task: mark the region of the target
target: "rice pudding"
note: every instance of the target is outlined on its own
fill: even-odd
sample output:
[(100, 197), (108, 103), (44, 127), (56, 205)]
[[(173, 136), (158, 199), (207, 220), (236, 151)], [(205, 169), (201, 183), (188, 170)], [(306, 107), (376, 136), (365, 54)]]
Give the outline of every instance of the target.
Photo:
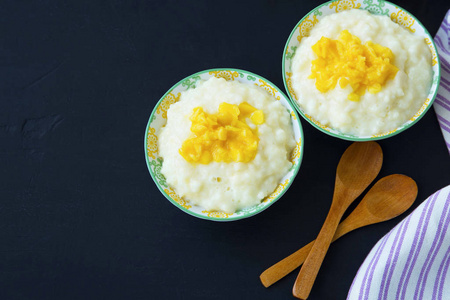
[[(292, 165), (289, 159), (295, 144), (290, 114), (286, 108), (263, 88), (253, 85), (213, 77), (200, 83), (196, 88), (182, 92), (179, 101), (171, 105), (167, 113), (167, 123), (158, 134), (158, 151), (164, 161), (161, 171), (167, 182), (180, 197), (209, 211), (219, 211), (230, 213), (259, 204), (262, 199), (274, 191), (283, 176), (288, 172)], [(211, 149), (217, 150), (214, 141), (219, 145), (223, 139), (222, 128), (216, 130), (218, 137), (213, 141), (208, 138), (213, 134), (198, 126), (205, 127), (208, 122), (208, 118), (219, 121), (221, 112), (228, 112), (239, 108), (240, 119), (232, 123), (243, 130), (244, 140), (231, 140), (226, 148), (241, 147), (242, 151), (233, 152), (223, 156), (223, 149), (215, 152), (209, 151), (197, 152), (209, 145)], [(200, 148), (198, 139), (204, 141)], [(255, 152), (251, 151), (255, 147)]]
[[(302, 39), (292, 61), (292, 87), (295, 93), (295, 97), (303, 111), (321, 124), (345, 133), (358, 136), (370, 136), (386, 133), (395, 129), (411, 119), (419, 110), (425, 101), (431, 85), (432, 73), (432, 59), (430, 50), (422, 37), (414, 35), (385, 16), (373, 15), (364, 10), (354, 9), (325, 16), (311, 30), (309, 36)], [(345, 57), (339, 62), (338, 53), (352, 56), (356, 51), (359, 56)], [(338, 71), (334, 74), (328, 73), (334, 69)], [(330, 65), (334, 59), (336, 59), (335, 65)], [(373, 54), (374, 59), (367, 57)], [(330, 48), (332, 53), (326, 53)], [(349, 65), (351, 70), (345, 70)], [(376, 62), (375, 67), (370, 63)]]

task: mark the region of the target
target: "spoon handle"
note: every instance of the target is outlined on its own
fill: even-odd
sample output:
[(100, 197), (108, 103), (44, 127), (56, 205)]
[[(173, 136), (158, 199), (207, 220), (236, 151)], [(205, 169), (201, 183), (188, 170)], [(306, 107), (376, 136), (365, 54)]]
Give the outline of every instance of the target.
[[(260, 275), (260, 279), (262, 283), (266, 288), (270, 286), (278, 281), (290, 273), (303, 264), (305, 260), (310, 252), (314, 244), (315, 240), (273, 265), (267, 269)], [(349, 232), (361, 227), (375, 223), (377, 222), (369, 216), (366, 218), (362, 224), (357, 223), (354, 216), (358, 214), (352, 213), (350, 216), (340, 223), (332, 240), (332, 243)]]
[(272, 266), (266, 270), (260, 275), (260, 279), (262, 283), (266, 288), (270, 286), (293, 271), (303, 263), (307, 257), (315, 241), (313, 241), (303, 247)]
[(334, 201), (330, 210), (319, 234), (311, 249), (311, 250), (302, 267), (295, 282), (293, 289), (293, 295), (300, 299), (307, 299), (317, 276), (319, 270), (321, 266), (330, 244), (338, 226), (340, 220), (345, 210), (340, 209), (340, 207), (334, 207), (335, 203)]

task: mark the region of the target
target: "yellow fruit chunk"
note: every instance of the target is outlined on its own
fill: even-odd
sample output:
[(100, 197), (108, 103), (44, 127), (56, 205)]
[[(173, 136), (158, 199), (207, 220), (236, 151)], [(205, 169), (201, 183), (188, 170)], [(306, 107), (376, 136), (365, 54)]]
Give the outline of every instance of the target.
[(191, 137), (184, 141), (178, 152), (189, 162), (194, 163), (208, 164), (213, 161), (218, 162), (248, 162), (254, 159), (257, 152), (259, 139), (256, 130), (251, 129), (246, 122), (247, 118), (255, 125), (260, 125), (264, 123), (264, 115), (262, 111), (245, 102), (235, 105), (224, 102), (220, 104), (218, 112), (214, 114), (209, 114), (203, 111), (202, 107), (195, 107), (190, 118), (192, 124), (190, 129), (192, 133)]
[(390, 49), (370, 41), (366, 42), (363, 46), (359, 38), (345, 30), (341, 32), (338, 40), (332, 40), (323, 36), (312, 48), (318, 58), (312, 61), (311, 74), (309, 78), (316, 79), (315, 85), (318, 90), (323, 93), (335, 88), (338, 81), (341, 88), (345, 88), (349, 83), (354, 91), (348, 95), (348, 99), (352, 101), (359, 101), (360, 96), (364, 95), (366, 89), (371, 93), (378, 93), (387, 81), (394, 78), (398, 69), (393, 63), (394, 59), (394, 55)]
[(264, 123), (264, 115), (262, 111), (261, 110), (257, 110), (251, 114), (250, 118), (252, 122), (256, 125), (260, 125)]

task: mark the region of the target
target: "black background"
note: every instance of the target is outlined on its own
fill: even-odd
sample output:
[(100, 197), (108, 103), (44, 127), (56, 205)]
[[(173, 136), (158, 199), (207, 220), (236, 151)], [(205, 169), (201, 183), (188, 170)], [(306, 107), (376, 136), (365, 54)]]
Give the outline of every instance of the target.
[[(0, 6), (0, 299), (292, 299), (291, 292), (297, 271), (266, 290), (259, 282), (259, 273), (316, 237), (331, 203), (336, 165), (341, 155), (351, 143), (322, 134), (302, 119), (305, 146), (302, 166), (293, 184), (283, 198), (267, 210), (249, 219), (227, 223), (220, 223), (197, 219), (179, 210), (162, 196), (150, 177), (144, 160), (143, 141), (146, 124), (153, 108), (162, 95), (175, 83), (186, 76), (205, 69), (223, 67), (244, 69), (263, 76), (282, 88), (281, 57), (285, 43), (292, 29), (303, 16), (321, 2), (315, 1), (122, 1), (1, 1)], [(414, 207), (440, 188), (450, 184), (450, 158), (440, 131), (434, 111), (430, 109), (423, 119), (410, 129), (394, 137), (379, 142), (384, 152), (384, 164), (379, 177), (395, 173), (406, 174), (415, 179), (419, 187), (419, 195)], [(373, 245), (402, 218), (354, 231), (331, 246), (309, 299), (345, 299), (356, 272)], [(432, 1), (404, 1), (396, 2), (417, 17), (434, 36), (449, 6), (448, 0)]]

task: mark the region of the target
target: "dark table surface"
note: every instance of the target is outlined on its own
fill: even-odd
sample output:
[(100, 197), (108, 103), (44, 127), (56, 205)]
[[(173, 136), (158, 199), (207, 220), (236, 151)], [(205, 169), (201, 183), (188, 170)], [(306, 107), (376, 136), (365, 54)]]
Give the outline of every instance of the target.
[[(293, 184), (285, 195), (269, 209), (251, 218), (235, 222), (219, 223), (198, 219), (181, 212), (162, 196), (150, 177), (144, 159), (143, 142), (145, 127), (153, 108), (162, 95), (177, 81), (198, 71), (218, 67), (240, 68), (261, 75), (282, 88), (281, 57), (286, 40), (297, 21), (321, 2), (305, 1), (42, 1), (1, 1), (0, 9), (0, 299), (292, 299), (291, 292), (297, 271), (266, 290), (257, 278), (263, 270), (313, 239), (319, 231), (330, 205), (338, 160), (350, 143), (321, 133), (302, 119), (305, 146), (302, 166)], [(431, 194), (450, 183), (450, 158), (440, 131), (434, 110), (430, 109), (423, 119), (410, 129), (396, 136), (379, 142), (384, 152), (384, 164), (379, 177), (395, 173), (408, 174), (417, 181), (419, 192), (414, 208)], [(357, 270), (375, 243), (402, 219), (399, 218), (355, 231), (331, 245), (309, 299), (345, 299)], [(450, 4), (448, 0), (430, 1), (402, 1), (396, 2), (417, 17), (434, 36)]]

